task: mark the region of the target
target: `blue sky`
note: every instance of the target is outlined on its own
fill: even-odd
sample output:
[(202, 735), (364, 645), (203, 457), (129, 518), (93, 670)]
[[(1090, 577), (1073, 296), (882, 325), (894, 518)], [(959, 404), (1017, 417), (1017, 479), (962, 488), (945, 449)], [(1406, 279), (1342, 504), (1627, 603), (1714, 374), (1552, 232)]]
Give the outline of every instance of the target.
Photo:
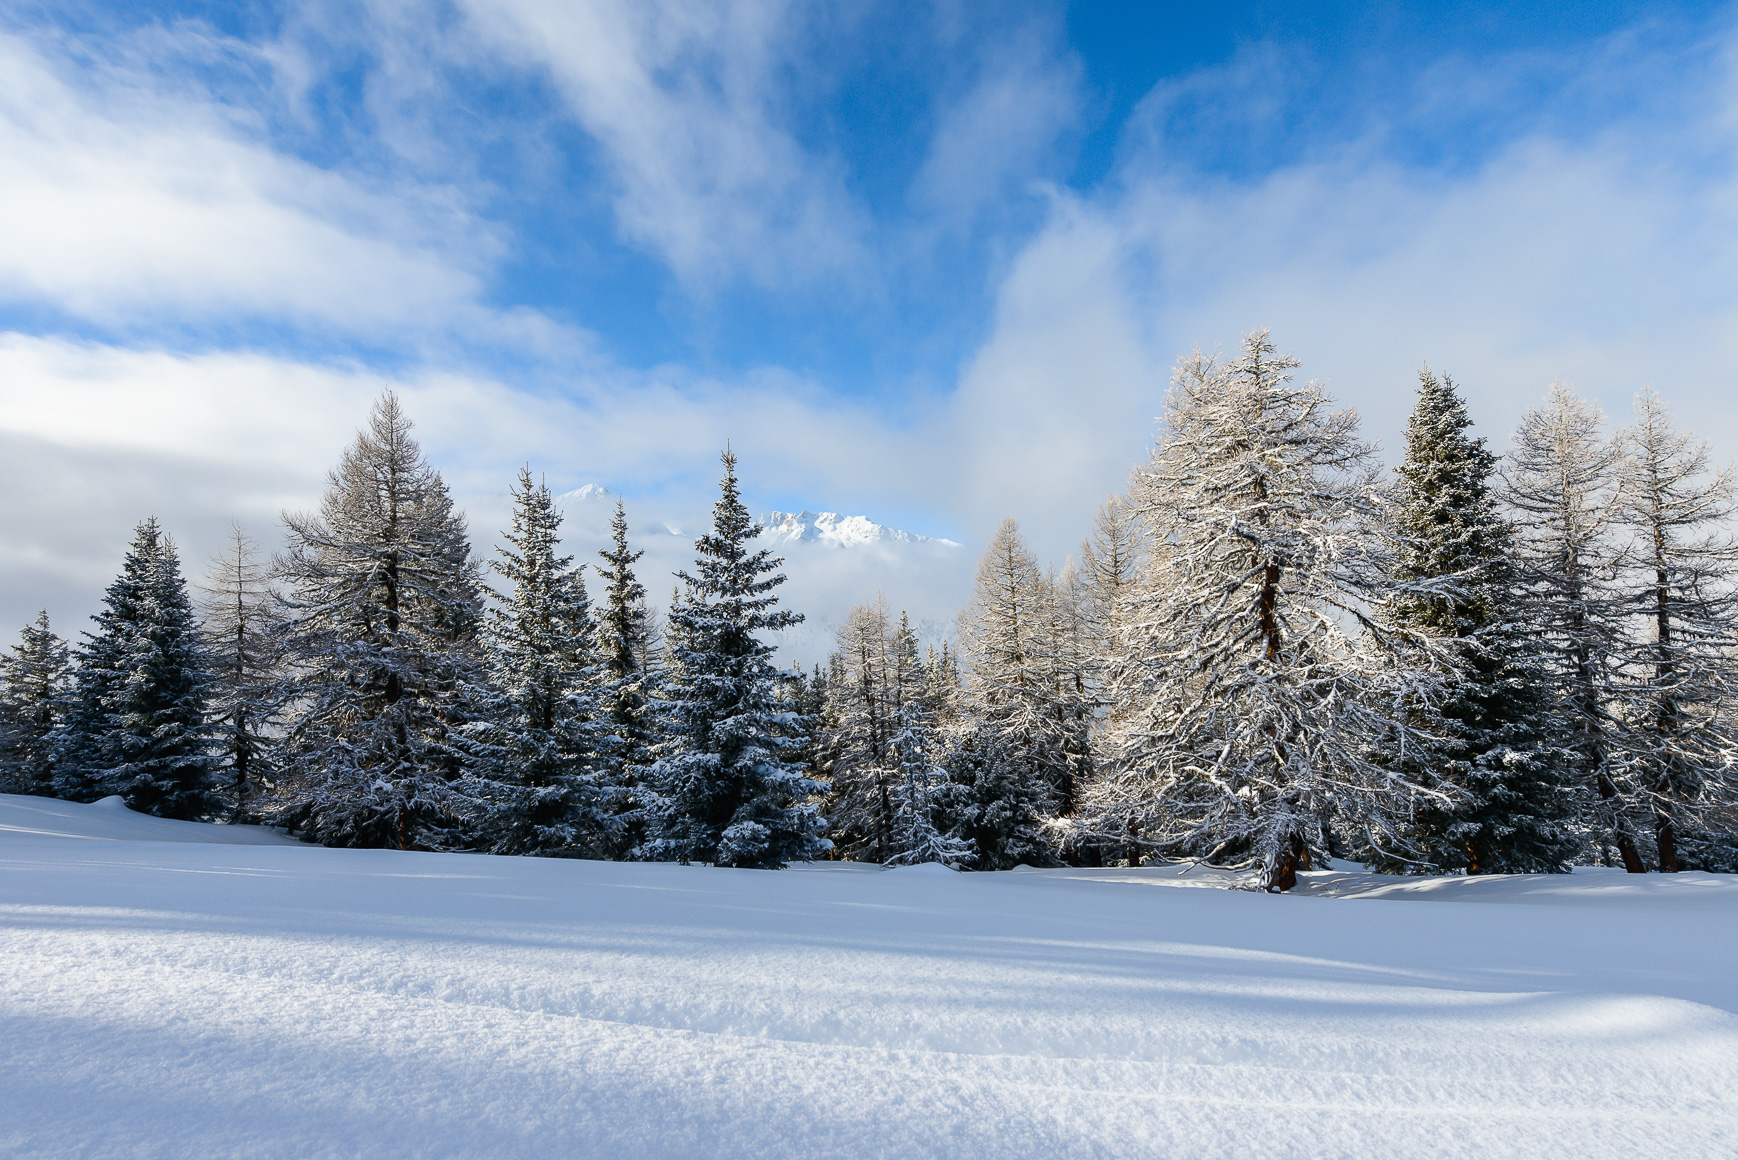
[[(135, 520), (152, 509), (201, 557), (233, 515), (270, 538), (277, 511), (314, 502), (323, 471), (383, 386), (399, 388), (485, 540), (515, 466), (528, 460), (560, 488), (603, 481), (659, 520), (704, 512), (718, 445), (734, 440), (756, 505), (837, 509), (978, 545), (1009, 514), (1058, 562), (1149, 442), (1171, 363), (1193, 345), (1225, 345), (1263, 324), (1392, 448), (1421, 362), (1454, 372), (1495, 444), (1558, 376), (1622, 414), (1634, 389), (1653, 381), (1687, 424), (1738, 448), (1725, 400), (1737, 360), (1738, 40), (1731, 6), (1681, 4), (1127, 4), (599, 0), (4, 5), (0, 14), (0, 435), (7, 453), (0, 615), (87, 610)], [(890, 599), (943, 606), (964, 591), (957, 576)]]

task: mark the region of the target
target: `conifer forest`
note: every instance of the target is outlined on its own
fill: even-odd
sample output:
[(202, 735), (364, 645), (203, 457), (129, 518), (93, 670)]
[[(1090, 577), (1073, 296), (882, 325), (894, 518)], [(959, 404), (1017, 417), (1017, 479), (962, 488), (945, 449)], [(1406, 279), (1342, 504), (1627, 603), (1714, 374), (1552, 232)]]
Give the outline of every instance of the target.
[(388, 392), (333, 469), (318, 512), (284, 514), (280, 542), (240, 528), (203, 576), (190, 576), (168, 529), (144, 518), (90, 628), (67, 641), (39, 616), (4, 658), (0, 716), (0, 789), (85, 802), (112, 795), (161, 818), (266, 823), (325, 846), (447, 850), (772, 868), (822, 858), (974, 869), (1189, 861), (1256, 871), (1264, 889), (1287, 891), (1302, 870), (1344, 857), (1393, 873), (1543, 873), (1594, 863), (1638, 873), (1738, 869), (1738, 482), (1648, 388), (1619, 429), (1562, 382), (1525, 415), (1504, 458), (1488, 450), (1449, 375), (1422, 370), (1399, 464), (1388, 470), (1343, 410), (1260, 330), (1229, 354), (1194, 353), (1178, 362), (1149, 459), (1094, 514), (1076, 559), (1041, 564), (1009, 517), (989, 540), (954, 635), (919, 641), (906, 616), (873, 592), (845, 618), (826, 664), (780, 670), (773, 635), (802, 616), (741, 497), (740, 463), (726, 451), (713, 519), (661, 616), (649, 606), (628, 510), (618, 501), (611, 548), (584, 562), (563, 553), (560, 513), (530, 468), (520, 471), (501, 548), (485, 560), (397, 398)]

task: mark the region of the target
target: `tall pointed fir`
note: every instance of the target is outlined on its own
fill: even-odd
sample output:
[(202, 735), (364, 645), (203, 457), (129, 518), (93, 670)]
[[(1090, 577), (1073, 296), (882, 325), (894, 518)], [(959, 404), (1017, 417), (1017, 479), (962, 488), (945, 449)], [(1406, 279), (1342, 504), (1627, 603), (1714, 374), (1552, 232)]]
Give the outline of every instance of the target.
[(120, 794), (134, 810), (186, 821), (210, 816), (218, 808), (211, 734), (206, 717), (207, 662), (175, 547), (152, 518), (138, 525), (121, 574), (105, 593), (104, 609), (94, 617), (98, 631), (86, 634), (67, 714), (56, 743), (58, 795), (87, 802), (108, 794)]
[(1412, 782), (1379, 754), (1404, 754), (1419, 740), (1414, 721), (1436, 683), (1410, 663), (1398, 638), (1375, 625), (1370, 610), (1387, 595), (1378, 525), (1378, 470), (1371, 447), (1358, 439), (1356, 413), (1335, 410), (1318, 383), (1294, 383), (1295, 357), (1278, 355), (1266, 331), (1256, 331), (1229, 360), (1196, 352), (1177, 366), (1160, 441), (1131, 489), (1151, 550), (1139, 592), (1129, 603), (1129, 657), (1112, 692), (1127, 708), (1110, 733), (1104, 767), (1082, 814), (1101, 840), (1257, 868), (1263, 888), (1284, 891), (1331, 846), (1334, 823), (1375, 835), (1397, 833), (1396, 807), (1414, 793), (1447, 795)]
[(464, 736), (470, 769), (464, 785), (472, 806), (474, 841), (489, 853), (603, 857), (613, 851), (611, 786), (605, 784), (599, 768), (598, 688), (604, 671), (595, 654), (589, 601), (581, 570), (559, 551), (561, 516), (546, 484), (534, 483), (529, 469), (521, 469), (515, 490), (512, 526), (491, 567), (510, 586), (498, 606), (487, 611), (485, 633), (492, 676), (487, 688), (477, 696)]
[(823, 789), (797, 759), (808, 724), (781, 710), (775, 688), (780, 676), (770, 661), (774, 649), (757, 635), (800, 623), (800, 615), (777, 609), (773, 590), (784, 581), (769, 550), (751, 551), (749, 545), (760, 532), (740, 500), (734, 453), (723, 454), (724, 474), (711, 532), (697, 540), (694, 572), (678, 574), (685, 590), (668, 615), (667, 643), (671, 669), (661, 705), (667, 731), (650, 775), (657, 797), (651, 805), (653, 835), (641, 849), (646, 857), (711, 862), (720, 866), (771, 868), (821, 855), (829, 848), (814, 799)]
[(0, 792), (51, 796), (54, 792), (54, 737), (61, 718), (70, 677), (69, 646), (52, 631), (46, 610), (22, 630), (20, 643), (0, 657)]
[(211, 675), (209, 710), (221, 765), (218, 776), (230, 800), (232, 821), (257, 821), (270, 793), (277, 762), (278, 725), (283, 706), (283, 661), (282, 612), (278, 593), (271, 587), (268, 564), (260, 559), (256, 545), (239, 525), (232, 525), (228, 546), (213, 561), (210, 575), (200, 594), (204, 637)]
[(1651, 815), (1657, 868), (1668, 873), (1679, 871), (1684, 840), (1703, 846), (1708, 818), (1729, 815), (1738, 804), (1738, 777), (1730, 761), (1738, 746), (1730, 712), (1738, 695), (1732, 660), (1738, 653), (1738, 547), (1729, 531), (1738, 503), (1733, 471), (1711, 469), (1707, 444), (1675, 429), (1659, 395), (1649, 387), (1637, 396), (1633, 422), (1620, 433), (1619, 498), (1615, 518), (1630, 534), (1621, 581), (1630, 614), (1640, 624), (1629, 635), (1623, 658), (1626, 678), (1619, 689), (1623, 730), (1617, 735), (1613, 779)]
[(646, 602), (646, 592), (632, 569), (644, 551), (630, 549), (624, 505), (619, 500), (611, 524), (612, 546), (598, 550), (604, 564), (598, 568), (603, 605), (596, 619), (596, 651), (602, 669), (597, 718), (603, 730), (598, 757), (606, 782), (618, 791), (613, 800), (617, 852), (626, 853), (646, 838), (641, 786), (651, 762), (655, 728), (651, 704), (656, 678), (653, 663), (653, 628)]
[(1541, 726), (1551, 715), (1542, 665), (1519, 602), (1511, 528), (1500, 513), (1492, 484), (1497, 458), (1467, 432), (1472, 424), (1453, 380), (1422, 370), (1393, 497), (1393, 574), (1399, 590), (1388, 614), (1393, 623), (1440, 639), (1448, 688), (1439, 723), (1443, 741), (1424, 772), (1461, 791), (1452, 808), (1427, 797), (1404, 823), (1400, 848), (1376, 850), (1379, 860), (1391, 868), (1418, 870), (1461, 869), (1469, 874), (1563, 872), (1580, 845), (1565, 828), (1572, 807), (1558, 777), (1555, 752)]
[(1549, 719), (1555, 744), (1562, 748), (1583, 817), (1581, 823), (1604, 859), (1612, 848), (1627, 871), (1646, 871), (1635, 836), (1637, 802), (1619, 781), (1615, 747), (1614, 693), (1624, 634), (1624, 607), (1615, 583), (1618, 547), (1613, 532), (1619, 447), (1604, 434), (1601, 409), (1577, 396), (1567, 384), (1554, 382), (1544, 405), (1524, 414), (1503, 467), (1506, 501), (1516, 530), (1515, 553), (1523, 595), (1523, 615), (1542, 646), (1552, 708)]
[(289, 546), (278, 562), (278, 576), (287, 587), (285, 635), (295, 713), (288, 725), (284, 825), (323, 845), (433, 849), (453, 844), (458, 826), (452, 783), (461, 775), (461, 754), (452, 734), (466, 722), (481, 672), (478, 638), (483, 592), (462, 516), (456, 512), (441, 476), (425, 461), (397, 397), (388, 391), (373, 406), (371, 418), (331, 475), (319, 515), (285, 514)]

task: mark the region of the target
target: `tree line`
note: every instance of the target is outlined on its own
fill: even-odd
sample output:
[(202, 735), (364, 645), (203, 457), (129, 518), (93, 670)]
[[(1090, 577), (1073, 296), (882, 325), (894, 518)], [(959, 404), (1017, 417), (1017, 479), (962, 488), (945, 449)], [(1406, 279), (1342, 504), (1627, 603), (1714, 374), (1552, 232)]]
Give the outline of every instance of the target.
[(39, 616), (0, 667), (0, 789), (89, 801), (112, 793), (161, 816), (266, 822), (324, 844), (688, 861), (757, 868), (822, 857), (977, 868), (1186, 860), (1250, 869), (1272, 891), (1337, 856), (1393, 872), (1557, 872), (1587, 862), (1658, 871), (1738, 868), (1738, 741), (1732, 693), (1738, 642), (1734, 478), (1644, 390), (1631, 423), (1611, 436), (1597, 408), (1560, 383), (1522, 421), (1505, 462), (1485, 449), (1450, 378), (1423, 371), (1400, 466), (1387, 474), (1357, 424), (1259, 330), (1230, 357), (1197, 352), (1179, 362), (1151, 456), (1099, 510), (1077, 559), (1043, 568), (1010, 519), (991, 538), (954, 639), (925, 642), (879, 597), (845, 616), (830, 660), (807, 673), (774, 667), (768, 635), (801, 619), (778, 605), (779, 563), (756, 539), (729, 451), (713, 520), (661, 621), (649, 608), (621, 503), (592, 576), (561, 551), (560, 514), (547, 487), (520, 471), (511, 528), (487, 569), (395, 396), (387, 393), (331, 475), (319, 513), (285, 516), (286, 546), (268, 561), (241, 530), (192, 595), (171, 541), (152, 519), (141, 525), (90, 632), (72, 649)]

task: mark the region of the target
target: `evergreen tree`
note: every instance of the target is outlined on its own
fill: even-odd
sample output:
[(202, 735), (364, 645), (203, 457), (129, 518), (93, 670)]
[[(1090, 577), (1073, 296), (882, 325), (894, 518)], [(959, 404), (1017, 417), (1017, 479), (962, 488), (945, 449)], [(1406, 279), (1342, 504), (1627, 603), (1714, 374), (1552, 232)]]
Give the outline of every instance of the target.
[(1738, 550), (1728, 529), (1738, 506), (1732, 470), (1712, 471), (1707, 444), (1675, 430), (1658, 394), (1649, 387), (1637, 396), (1634, 421), (1620, 434), (1619, 497), (1614, 518), (1630, 532), (1629, 549), (1623, 561), (1623, 587), (1630, 614), (1646, 627), (1630, 634), (1623, 658), (1627, 678), (1619, 689), (1624, 727), (1617, 737), (1612, 779), (1651, 814), (1659, 870), (1677, 872), (1679, 836), (1738, 805), (1738, 777), (1730, 766), (1738, 741), (1728, 710), (1738, 695), (1732, 660), (1738, 653)]
[(970, 867), (979, 870), (1005, 870), (1020, 866), (1048, 866), (1056, 864), (1055, 853), (1047, 837), (1045, 820), (1053, 800), (1044, 784), (1034, 779), (1024, 758), (1015, 750), (1007, 734), (991, 722), (961, 719), (941, 758), (948, 785), (937, 803), (938, 829), (971, 852)]
[(619, 499), (612, 523), (612, 547), (598, 551), (605, 564), (597, 570), (603, 587), (603, 606), (596, 623), (596, 648), (602, 671), (598, 716), (606, 732), (599, 755), (604, 783), (616, 789), (618, 851), (630, 850), (645, 839), (639, 788), (652, 761), (656, 723), (650, 706), (656, 685), (654, 629), (646, 603), (646, 591), (632, 570), (644, 550), (630, 550), (625, 508)]
[(121, 794), (130, 808), (163, 817), (190, 820), (210, 816), (217, 807), (212, 741), (205, 714), (208, 674), (197, 624), (174, 546), (152, 518), (138, 526), (120, 576), (107, 590), (96, 633), (86, 633), (66, 718), (56, 742), (57, 786), (60, 796), (86, 802), (110, 794)]
[(54, 742), (70, 680), (69, 646), (51, 630), (47, 612), (43, 610), (32, 624), (23, 629), (20, 643), (0, 658), (0, 792), (51, 796), (54, 792)]
[(1150, 554), (1139, 592), (1129, 604), (1128, 657), (1112, 693), (1126, 704), (1108, 739), (1109, 754), (1083, 815), (1095, 838), (1259, 868), (1264, 888), (1286, 891), (1328, 846), (1332, 819), (1369, 834), (1394, 835), (1409, 792), (1444, 797), (1446, 792), (1417, 785), (1378, 754), (1404, 754), (1419, 741), (1415, 718), (1436, 684), (1414, 665), (1405, 639), (1373, 622), (1369, 611), (1389, 596), (1378, 528), (1378, 475), (1371, 448), (1358, 439), (1355, 412), (1333, 410), (1319, 383), (1294, 384), (1295, 357), (1277, 355), (1265, 331), (1257, 331), (1229, 361), (1197, 352), (1180, 363), (1168, 401), (1164, 435), (1134, 484), (1133, 499), (1146, 524)]
[(488, 853), (516, 855), (602, 856), (613, 850), (611, 789), (599, 776), (597, 695), (604, 669), (594, 654), (590, 606), (580, 569), (572, 566), (572, 556), (558, 556), (561, 518), (546, 484), (534, 484), (529, 469), (520, 469), (512, 525), (492, 567), (510, 586), (501, 606), (488, 610), (485, 627), (493, 678), (472, 709), (475, 718), (463, 731), (471, 771), (464, 784), (476, 806), (478, 837)]
[(778, 561), (766, 550), (750, 551), (749, 544), (760, 532), (740, 500), (734, 453), (723, 453), (725, 471), (711, 533), (698, 539), (695, 572), (678, 574), (686, 589), (667, 617), (670, 664), (667, 693), (661, 703), (668, 731), (650, 776), (658, 796), (652, 807), (654, 836), (641, 849), (650, 858), (708, 861), (723, 866), (771, 868), (824, 853), (830, 845), (819, 833), (821, 820), (812, 799), (823, 787), (796, 761), (808, 724), (778, 709), (778, 674), (769, 660), (774, 649), (756, 634), (800, 623), (800, 615), (775, 609)]
[(1553, 383), (1545, 405), (1525, 413), (1504, 466), (1505, 496), (1516, 529), (1515, 552), (1523, 594), (1522, 615), (1541, 646), (1547, 672), (1553, 740), (1562, 750), (1588, 826), (1601, 849), (1615, 847), (1626, 870), (1646, 871), (1634, 835), (1635, 800), (1619, 785), (1614, 747), (1614, 690), (1624, 634), (1624, 608), (1615, 584), (1617, 548), (1612, 532), (1619, 448), (1603, 434), (1603, 416), (1598, 407), (1579, 398), (1567, 384)]
[(212, 574), (201, 595), (205, 646), (211, 667), (209, 714), (214, 726), (221, 763), (219, 780), (226, 785), (232, 800), (232, 819), (238, 823), (257, 820), (277, 766), (277, 728), (282, 710), (283, 647), (280, 597), (270, 584), (268, 566), (258, 558), (256, 545), (239, 526), (232, 526), (229, 545), (213, 562)]
[(277, 569), (286, 586), (286, 639), (295, 712), (287, 734), (291, 767), (282, 822), (312, 840), (328, 845), (439, 848), (452, 844), (457, 823), (452, 785), (462, 770), (453, 732), (464, 725), (481, 674), (478, 641), (483, 592), (462, 516), (456, 512), (441, 476), (424, 459), (396, 396), (388, 392), (374, 405), (368, 429), (360, 433), (331, 476), (319, 516), (286, 514), (290, 544)]
[(1541, 664), (1519, 605), (1511, 529), (1499, 511), (1491, 483), (1497, 461), (1480, 440), (1467, 434), (1472, 424), (1453, 381), (1423, 370), (1394, 497), (1395, 549), (1391, 568), (1400, 590), (1390, 612), (1391, 622), (1444, 640), (1449, 694), (1441, 710), (1441, 740), (1431, 772), (1460, 791), (1452, 808), (1424, 798), (1404, 829), (1399, 851), (1377, 850), (1383, 867), (1415, 869), (1458, 868), (1470, 874), (1562, 872), (1579, 845), (1564, 828), (1571, 806), (1557, 780), (1555, 753), (1539, 727), (1550, 715)]

